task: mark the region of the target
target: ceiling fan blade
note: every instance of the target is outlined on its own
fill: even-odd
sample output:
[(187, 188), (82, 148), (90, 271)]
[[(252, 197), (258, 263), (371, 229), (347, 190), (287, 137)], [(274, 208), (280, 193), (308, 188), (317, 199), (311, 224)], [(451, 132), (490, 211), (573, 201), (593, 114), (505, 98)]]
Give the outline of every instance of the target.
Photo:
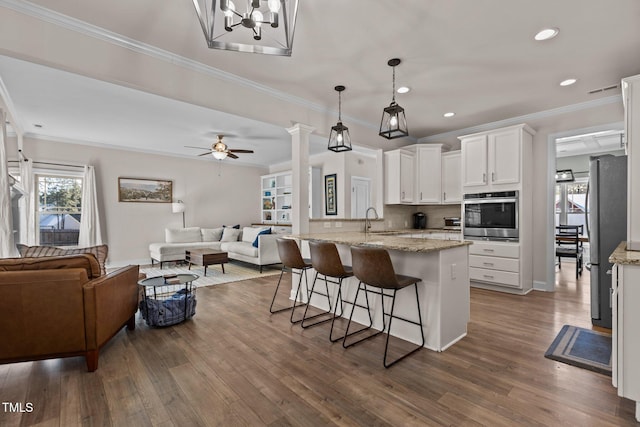
[(203, 147), (189, 146), (183, 146), (186, 148), (190, 148), (202, 150), (206, 150), (210, 148), (206, 147)]
[(230, 152), (227, 152), (227, 156), (231, 158), (236, 159), (239, 157), (234, 154)]
[(211, 151), (209, 151), (198, 155), (199, 157), (202, 156), (211, 155)]
[(253, 150), (239, 149), (229, 149), (226, 151), (230, 152), (239, 153), (254, 153), (254, 151)]

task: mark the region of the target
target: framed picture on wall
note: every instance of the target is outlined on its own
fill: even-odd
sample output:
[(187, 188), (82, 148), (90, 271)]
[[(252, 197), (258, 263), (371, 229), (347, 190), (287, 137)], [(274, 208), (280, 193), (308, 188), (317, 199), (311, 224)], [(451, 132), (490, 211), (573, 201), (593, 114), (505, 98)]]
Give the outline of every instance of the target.
[(331, 174), (329, 175), (325, 175), (325, 215), (337, 215), (337, 174)]
[(159, 203), (172, 203), (172, 180), (149, 179), (129, 178), (118, 177), (118, 202), (136, 202)]

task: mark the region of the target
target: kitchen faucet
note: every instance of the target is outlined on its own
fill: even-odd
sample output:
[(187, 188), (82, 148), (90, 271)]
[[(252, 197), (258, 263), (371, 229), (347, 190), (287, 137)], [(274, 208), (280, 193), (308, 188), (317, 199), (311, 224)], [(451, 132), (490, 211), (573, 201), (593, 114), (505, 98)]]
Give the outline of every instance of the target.
[(371, 227), (371, 222), (369, 219), (369, 211), (371, 211), (372, 210), (375, 216), (374, 220), (379, 218), (377, 211), (374, 207), (370, 207), (366, 210), (365, 219), (365, 236)]

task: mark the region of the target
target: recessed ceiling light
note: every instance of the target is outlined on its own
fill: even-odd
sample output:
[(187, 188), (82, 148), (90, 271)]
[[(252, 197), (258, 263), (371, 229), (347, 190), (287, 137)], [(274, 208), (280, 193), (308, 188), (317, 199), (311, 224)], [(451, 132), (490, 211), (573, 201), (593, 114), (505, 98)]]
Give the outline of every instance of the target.
[(453, 112), (447, 112), (446, 114), (445, 112), (443, 116), (448, 118), (451, 117), (455, 116), (455, 113)]
[(556, 37), (559, 32), (558, 28), (545, 28), (538, 32), (534, 37), (535, 40), (540, 41), (546, 40)]
[(404, 94), (404, 93), (408, 93), (410, 90), (410, 88), (405, 86), (402, 86), (397, 89), (397, 93)]
[(571, 79), (562, 80), (564, 81), (560, 82), (560, 86), (568, 86), (573, 84), (576, 83), (577, 80), (574, 78), (569, 78)]

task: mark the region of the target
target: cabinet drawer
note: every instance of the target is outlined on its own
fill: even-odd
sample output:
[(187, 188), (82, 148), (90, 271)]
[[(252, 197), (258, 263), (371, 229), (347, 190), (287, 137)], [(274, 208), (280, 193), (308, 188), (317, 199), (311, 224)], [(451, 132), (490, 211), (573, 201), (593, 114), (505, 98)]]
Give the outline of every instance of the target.
[(474, 241), (470, 248), (470, 254), (477, 255), (481, 255), (511, 258), (519, 258), (519, 243), (487, 242), (482, 242)]
[(469, 255), (469, 263), (470, 267), (474, 267), (487, 269), (492, 270), (499, 270), (518, 273), (519, 271), (519, 259), (494, 257), (489, 256)]
[(469, 276), (470, 280), (496, 284), (499, 285), (520, 288), (519, 274), (517, 273), (503, 271), (491, 270), (483, 268), (471, 267), (469, 269)]

